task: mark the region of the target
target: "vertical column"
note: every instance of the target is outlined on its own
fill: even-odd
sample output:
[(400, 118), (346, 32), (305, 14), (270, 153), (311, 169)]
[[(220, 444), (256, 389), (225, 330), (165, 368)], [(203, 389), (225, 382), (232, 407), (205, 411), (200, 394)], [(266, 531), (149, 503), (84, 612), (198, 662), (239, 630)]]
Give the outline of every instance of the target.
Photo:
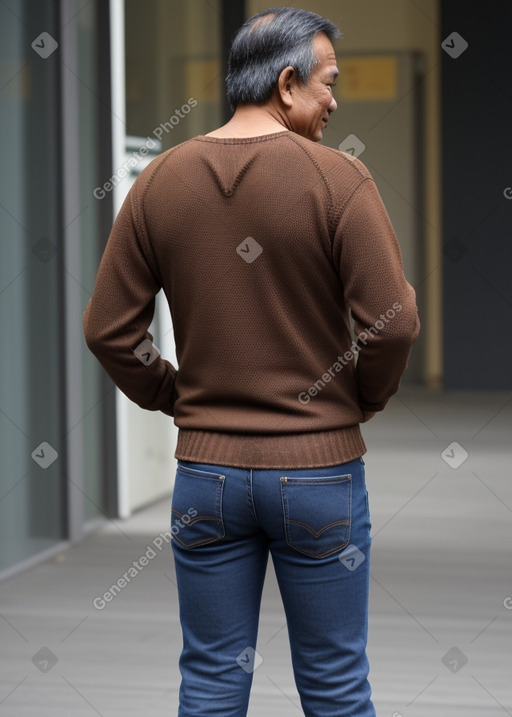
[(63, 337), (65, 361), (65, 411), (67, 447), (66, 476), (68, 485), (67, 496), (67, 510), (68, 536), (72, 541), (80, 539), (83, 533), (84, 513), (84, 475), (83, 470), (84, 458), (83, 431), (72, 430), (75, 422), (83, 417), (82, 376), (82, 326), (78, 318), (82, 314), (81, 294), (77, 279), (81, 274), (80, 237), (80, 223), (77, 219), (81, 212), (79, 178), (80, 157), (79, 152), (79, 99), (77, 70), (78, 64), (78, 40), (77, 23), (71, 21), (80, 11), (79, 0), (60, 0), (61, 39), (60, 43), (61, 63), (61, 106), (62, 198), (63, 250), (64, 328)]

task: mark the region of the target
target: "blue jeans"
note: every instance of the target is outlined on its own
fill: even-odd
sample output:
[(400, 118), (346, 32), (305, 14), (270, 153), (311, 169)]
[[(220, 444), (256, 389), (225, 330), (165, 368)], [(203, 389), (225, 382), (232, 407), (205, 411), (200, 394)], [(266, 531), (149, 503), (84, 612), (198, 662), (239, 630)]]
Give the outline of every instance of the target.
[(309, 469), (248, 469), (198, 463), (179, 460), (172, 502), (171, 525), (183, 639), (179, 717), (246, 717), (253, 674), (263, 660), (256, 650), (261, 598), (269, 551), (272, 557), (286, 616), (295, 681), (306, 717), (375, 717), (368, 678), (369, 667), (366, 653), (369, 591), (370, 517), (363, 462), (362, 458), (339, 465)]

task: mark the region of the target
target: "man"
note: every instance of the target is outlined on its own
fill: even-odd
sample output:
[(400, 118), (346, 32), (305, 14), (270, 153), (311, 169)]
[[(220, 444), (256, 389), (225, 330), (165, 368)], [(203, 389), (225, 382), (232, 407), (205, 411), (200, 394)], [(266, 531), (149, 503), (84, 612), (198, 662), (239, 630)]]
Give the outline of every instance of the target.
[[(371, 527), (362, 455), (367, 451), (358, 426), (383, 408), (398, 388), (419, 328), (414, 292), (404, 277), (399, 244), (370, 173), (358, 159), (318, 144), (336, 104), (332, 92), (338, 72), (332, 41), (341, 34), (331, 22), (313, 13), (287, 7), (270, 9), (249, 19), (234, 38), (226, 87), (235, 113), (225, 126), (165, 151), (140, 174), (115, 221), (84, 318), (86, 341), (118, 387), (138, 405), (173, 416), (179, 432), (175, 455), (178, 464), (170, 518), (183, 632), (179, 717), (215, 715), (238, 717), (246, 715), (253, 671), (259, 660), (256, 647), (260, 602), (268, 555), (272, 556), (286, 614), (295, 679), (307, 717), (374, 717), (366, 655)], [(179, 371), (162, 357), (146, 363), (135, 349), (148, 340), (155, 295), (163, 287), (172, 317)], [(356, 338), (350, 332), (350, 312), (353, 316)]]

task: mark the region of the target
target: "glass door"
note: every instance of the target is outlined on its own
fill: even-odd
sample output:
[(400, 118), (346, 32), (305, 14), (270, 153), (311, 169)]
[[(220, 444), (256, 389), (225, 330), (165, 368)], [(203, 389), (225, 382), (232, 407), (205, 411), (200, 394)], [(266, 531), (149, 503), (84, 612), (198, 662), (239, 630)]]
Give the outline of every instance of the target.
[[(114, 112), (113, 117), (114, 157), (114, 175), (118, 180), (114, 192), (114, 212), (118, 211), (131, 185), (140, 172), (154, 156), (194, 136), (208, 132), (221, 123), (222, 103), (220, 94), (221, 80), (221, 0), (191, 0), (185, 3), (174, 0), (153, 0), (150, 13), (145, 0), (111, 0)], [(171, 418), (157, 413), (144, 411), (117, 392), (119, 491), (119, 511), (122, 516), (128, 515), (135, 509), (169, 493), (176, 468), (174, 454), (178, 432)], [(165, 298), (161, 293), (157, 299), (155, 315), (150, 331), (161, 354), (177, 367), (171, 319)], [(128, 176), (122, 178), (124, 166), (131, 167)]]
[(66, 535), (64, 515), (66, 485), (64, 478), (66, 447), (63, 435), (63, 371), (61, 318), (62, 296), (61, 275), (62, 247), (59, 215), (58, 56), (54, 51), (58, 28), (54, 2), (45, 0), (34, 4), (24, 0), (13, 0), (1, 7), (0, 38), (0, 138), (2, 159), (0, 163), (0, 329), (2, 344), (0, 355), (0, 572), (59, 543)]

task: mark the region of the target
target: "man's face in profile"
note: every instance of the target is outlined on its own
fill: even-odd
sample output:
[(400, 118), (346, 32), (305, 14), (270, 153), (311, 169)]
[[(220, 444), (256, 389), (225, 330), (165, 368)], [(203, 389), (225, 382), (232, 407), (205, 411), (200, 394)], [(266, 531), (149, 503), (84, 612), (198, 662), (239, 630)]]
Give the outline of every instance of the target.
[(337, 109), (337, 104), (333, 97), (332, 89), (339, 73), (337, 66), (335, 52), (332, 43), (325, 34), (319, 32), (313, 40), (313, 49), (319, 61), (313, 68), (309, 81), (305, 86), (295, 81), (291, 90), (293, 103), (288, 113), (288, 119), (291, 130), (306, 138), (317, 142), (321, 140), (331, 113)]

